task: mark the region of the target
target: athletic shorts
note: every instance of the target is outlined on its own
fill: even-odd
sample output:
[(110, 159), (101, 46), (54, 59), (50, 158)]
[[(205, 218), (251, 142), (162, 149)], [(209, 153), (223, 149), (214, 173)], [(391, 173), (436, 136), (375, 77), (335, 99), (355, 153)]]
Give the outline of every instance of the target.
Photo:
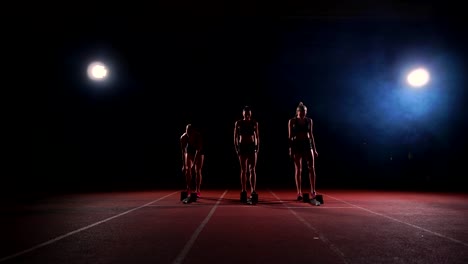
[(250, 143), (243, 143), (239, 144), (239, 155), (247, 155), (254, 154), (256, 151), (256, 146), (254, 142)]
[(292, 153), (295, 154), (306, 155), (311, 153), (312, 145), (311, 139), (296, 139), (292, 142), (291, 149)]

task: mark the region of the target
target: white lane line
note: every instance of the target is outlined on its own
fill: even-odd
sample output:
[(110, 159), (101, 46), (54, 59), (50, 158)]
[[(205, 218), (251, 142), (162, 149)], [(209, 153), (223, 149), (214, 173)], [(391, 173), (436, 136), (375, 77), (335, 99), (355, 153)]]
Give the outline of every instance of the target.
[(318, 207), (318, 208), (314, 205), (310, 206), (306, 206), (308, 207), (302, 206), (284, 206), (285, 208), (292, 209), (312, 209), (316, 210), (331, 209), (355, 209), (357, 208), (349, 206), (345, 207), (337, 206), (332, 207), (328, 206), (327, 207), (323, 206)]
[(185, 258), (195, 242), (199, 235), (214, 213), (219, 204), (222, 200), (222, 199), (228, 191), (229, 190), (225, 190), (225, 191), (221, 196), (205, 218), (194, 232), (182, 250), (178, 255), (174, 261), (174, 264), (178, 263), (182, 263)]
[[(314, 232), (314, 233), (319, 235), (319, 237), (324, 243), (328, 245), (331, 250), (337, 254), (339, 258), (344, 262), (342, 263), (348, 263), (345, 258), (345, 256), (343, 252), (326, 238), (326, 237), (321, 234), (308, 222), (302, 217), (295, 212), (292, 208), (288, 208), (289, 211), (301, 222), (309, 229)], [(270, 189), (270, 193), (278, 200), (282, 203), (284, 202), (274, 193)], [(319, 209), (317, 208), (313, 207), (316, 209)]]
[(426, 232), (439, 237), (447, 239), (451, 241), (468, 247), (468, 243), (452, 238), (437, 232), (409, 223), (386, 215), (381, 213), (376, 212), (366, 208), (355, 205), (345, 201), (329, 195), (326, 195), (326, 196), (359, 209), (363, 210), (372, 214), (380, 216), (394, 221), (400, 223), (404, 224), (409, 226)]
[(139, 209), (146, 207), (150, 205), (166, 198), (179, 192), (177, 191), (167, 195), (145, 204), (116, 215), (97, 222), (62, 235), (32, 247), (27, 249), (5, 257), (1, 258), (0, 261), (1, 262), (20, 256), (35, 250), (51, 244), (70, 236), (75, 234), (86, 230), (98, 225), (109, 221), (116, 218), (127, 214)]

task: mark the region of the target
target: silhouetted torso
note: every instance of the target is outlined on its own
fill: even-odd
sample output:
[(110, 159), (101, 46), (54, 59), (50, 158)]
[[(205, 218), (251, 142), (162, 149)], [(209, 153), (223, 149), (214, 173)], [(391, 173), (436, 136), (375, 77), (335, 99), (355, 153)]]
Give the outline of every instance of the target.
[(191, 154), (195, 154), (196, 150), (198, 150), (202, 153), (199, 154), (203, 154), (203, 144), (202, 139), (200, 134), (196, 132), (193, 133), (193, 134), (189, 136), (189, 135), (185, 133), (184, 135), (187, 143), (185, 147), (187, 153)]
[(292, 138), (297, 139), (304, 139), (309, 138), (310, 127), (311, 125), (311, 121), (310, 119), (306, 117), (302, 119), (297, 117), (291, 118)]
[(252, 119), (248, 120), (241, 119), (243, 120), (237, 120), (237, 125), (236, 130), (237, 128), (239, 138), (239, 142), (240, 144), (251, 143), (255, 142), (256, 123), (256, 121)]

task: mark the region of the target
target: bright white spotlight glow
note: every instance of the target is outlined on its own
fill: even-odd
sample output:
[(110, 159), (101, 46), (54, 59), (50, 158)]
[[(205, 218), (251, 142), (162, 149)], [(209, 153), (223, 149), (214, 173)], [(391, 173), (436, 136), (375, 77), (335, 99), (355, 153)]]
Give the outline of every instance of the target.
[(94, 62), (89, 65), (87, 70), (88, 76), (90, 79), (95, 80), (104, 80), (108, 75), (108, 70), (106, 66), (103, 63), (99, 62)]
[(429, 82), (430, 77), (428, 71), (422, 68), (418, 68), (409, 73), (407, 77), (407, 81), (411, 86), (416, 87), (421, 87), (425, 85)]

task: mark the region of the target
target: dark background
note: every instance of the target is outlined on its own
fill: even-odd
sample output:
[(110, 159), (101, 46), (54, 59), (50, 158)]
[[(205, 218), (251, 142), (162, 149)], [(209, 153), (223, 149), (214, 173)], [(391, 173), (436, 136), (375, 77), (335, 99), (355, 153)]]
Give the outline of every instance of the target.
[[(191, 123), (203, 133), (207, 144), (203, 188), (239, 188), (239, 168), (232, 144), (234, 122), (242, 117), (242, 106), (250, 105), (259, 124), (261, 141), (258, 165), (258, 187), (282, 187), (294, 189), (293, 166), (287, 151), (287, 121), (294, 115), (297, 104), (302, 100), (309, 109), (308, 114), (314, 121), (314, 133), (319, 154), (316, 164), (318, 191), (322, 188), (362, 188), (466, 191), (467, 108), (466, 75), (467, 37), (463, 9), (434, 2), (387, 1), (376, 4), (335, 1), (314, 5), (307, 2), (290, 2), (286, 5), (243, 2), (234, 4), (223, 2), (161, 1), (144, 7), (136, 4), (62, 7), (50, 6), (31, 7), (18, 15), (5, 34), (4, 49), (6, 73), (4, 85), (5, 104), (2, 193), (23, 195), (39, 192), (52, 193), (56, 192), (167, 188), (183, 188), (179, 139), (187, 123)], [(422, 90), (409, 89), (403, 81), (405, 72), (418, 64), (431, 70), (431, 83)], [(86, 66), (97, 59), (108, 64), (111, 77), (103, 83), (91, 82), (86, 75)]]

